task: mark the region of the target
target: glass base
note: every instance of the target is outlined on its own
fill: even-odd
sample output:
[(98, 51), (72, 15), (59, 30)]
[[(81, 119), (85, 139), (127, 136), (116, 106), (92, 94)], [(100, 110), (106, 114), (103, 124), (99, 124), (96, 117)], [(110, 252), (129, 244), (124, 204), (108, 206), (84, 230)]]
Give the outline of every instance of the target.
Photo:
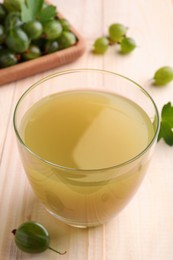
[(48, 209), (46, 208), (47, 211), (57, 219), (62, 222), (70, 226), (78, 228), (83, 228), (83, 229), (92, 227), (96, 227), (101, 225), (104, 223), (77, 223), (69, 219), (66, 219), (54, 213)]

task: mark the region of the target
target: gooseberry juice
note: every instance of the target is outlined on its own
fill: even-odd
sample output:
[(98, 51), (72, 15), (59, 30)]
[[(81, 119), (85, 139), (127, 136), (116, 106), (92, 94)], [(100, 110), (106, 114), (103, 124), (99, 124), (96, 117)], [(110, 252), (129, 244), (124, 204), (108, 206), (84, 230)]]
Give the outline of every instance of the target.
[[(105, 222), (122, 209), (127, 203), (138, 187), (143, 178), (149, 159), (149, 153), (144, 152), (143, 156), (138, 157), (150, 143), (154, 135), (154, 127), (145, 111), (132, 101), (124, 97), (106, 92), (79, 90), (64, 92), (51, 95), (43, 98), (32, 106), (25, 114), (20, 125), (20, 134), (29, 150), (33, 152), (28, 154), (26, 150), (22, 148), (21, 154), (24, 166), (33, 189), (46, 208), (60, 219), (69, 222), (73, 225), (77, 224), (83, 226), (96, 225)], [(132, 163), (128, 163), (131, 159)]]

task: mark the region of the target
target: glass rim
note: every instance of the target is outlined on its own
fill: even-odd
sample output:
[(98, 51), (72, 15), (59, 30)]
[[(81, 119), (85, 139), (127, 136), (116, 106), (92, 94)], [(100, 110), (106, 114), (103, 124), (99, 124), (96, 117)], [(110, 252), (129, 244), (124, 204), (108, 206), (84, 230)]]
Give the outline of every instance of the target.
[[(65, 70), (58, 72), (50, 74), (37, 81), (33, 84), (21, 95), (16, 104), (15, 107), (13, 115), (13, 124), (14, 130), (18, 140), (23, 147), (33, 156), (44, 163), (49, 165), (52, 167), (72, 172), (86, 172), (84, 173), (91, 172), (97, 172), (114, 169), (120, 168), (129, 164), (137, 160), (138, 159), (149, 150), (152, 145), (157, 137), (159, 131), (160, 125), (160, 121), (159, 112), (155, 102), (149, 93), (141, 86), (133, 80), (121, 74), (107, 70), (99, 69), (81, 68), (83, 69), (73, 69)], [(114, 75), (124, 79), (132, 83), (138, 87), (150, 100), (154, 108), (155, 112), (156, 123), (157, 123), (155, 131), (154, 129), (154, 134), (151, 140), (142, 151), (135, 156), (130, 159), (118, 164), (111, 166), (99, 168), (95, 168), (83, 169), (78, 168), (68, 167), (55, 163), (52, 162), (43, 158), (34, 152), (26, 145), (23, 139), (20, 135), (18, 129), (16, 125), (16, 119), (17, 111), (19, 107), (20, 103), (27, 94), (42, 83), (50, 79), (55, 77), (72, 73), (79, 73), (81, 72), (94, 72), (103, 73), (105, 74)]]

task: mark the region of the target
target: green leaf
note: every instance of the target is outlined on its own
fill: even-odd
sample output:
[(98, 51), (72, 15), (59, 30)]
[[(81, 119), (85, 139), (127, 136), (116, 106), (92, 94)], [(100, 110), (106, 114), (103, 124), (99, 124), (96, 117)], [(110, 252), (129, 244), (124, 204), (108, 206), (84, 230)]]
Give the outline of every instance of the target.
[(48, 21), (52, 19), (56, 16), (56, 7), (52, 5), (50, 5), (48, 6), (41, 10), (41, 11), (38, 16), (39, 21), (43, 23)]
[(30, 12), (28, 8), (25, 3), (22, 3), (21, 6), (21, 18), (23, 22), (28, 22), (32, 20), (32, 17)]
[(21, 17), (23, 22), (28, 22), (36, 19), (36, 18), (39, 14), (42, 8), (44, 1), (45, 0), (26, 0), (26, 1), (21, 3)]
[(166, 121), (165, 123), (161, 123), (161, 126), (158, 138), (159, 141), (162, 137), (166, 143), (171, 146), (173, 145), (173, 131), (170, 127), (168, 123), (167, 125)]
[(168, 122), (170, 126), (173, 127), (173, 105), (172, 107), (170, 102), (167, 103), (167, 104), (163, 106), (162, 113), (161, 112), (162, 120), (167, 122), (167, 124)]
[(27, 4), (30, 11), (32, 15), (33, 20), (36, 18), (42, 8), (44, 0), (27, 0)]
[(171, 146), (173, 146), (173, 107), (169, 101), (168, 103), (163, 106), (161, 113), (161, 122), (160, 129), (158, 137), (158, 142), (162, 137), (166, 143)]

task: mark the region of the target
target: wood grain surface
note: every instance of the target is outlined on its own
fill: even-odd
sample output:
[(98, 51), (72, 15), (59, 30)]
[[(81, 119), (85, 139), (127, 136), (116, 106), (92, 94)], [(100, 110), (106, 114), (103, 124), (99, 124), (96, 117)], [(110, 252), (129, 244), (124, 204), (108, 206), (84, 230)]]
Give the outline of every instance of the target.
[[(84, 54), (74, 62), (4, 85), (0, 86), (0, 260), (24, 260), (31, 259), (40, 260), (55, 259), (70, 260), (173, 260), (173, 148), (161, 141), (157, 143), (155, 152), (147, 174), (139, 190), (125, 209), (107, 224), (95, 228), (85, 229), (79, 229), (68, 226), (53, 218), (44, 208), (35, 196), (25, 175), (18, 153), (12, 120), (15, 104), (23, 92), (33, 83), (45, 76), (61, 70), (79, 68), (96, 68), (110, 70), (124, 75), (136, 81), (148, 91), (155, 101), (160, 111), (163, 105), (169, 101), (173, 102), (173, 82), (163, 88), (156, 88), (151, 85), (153, 74), (159, 67), (167, 65), (173, 66), (173, 0), (167, 0), (83, 0), (65, 1), (51, 0), (64, 15), (84, 37), (86, 41), (86, 49)], [(51, 246), (61, 251), (67, 250), (67, 255), (61, 256), (49, 250), (41, 254), (33, 255), (22, 252), (16, 248), (11, 230), (27, 220), (34, 220), (40, 222), (48, 229), (51, 236)], [(137, 47), (133, 53), (123, 56), (118, 53), (118, 46), (111, 46), (105, 55), (94, 55), (91, 50), (94, 41), (97, 37), (107, 34), (108, 25), (119, 21), (128, 27), (128, 35), (136, 39)]]

